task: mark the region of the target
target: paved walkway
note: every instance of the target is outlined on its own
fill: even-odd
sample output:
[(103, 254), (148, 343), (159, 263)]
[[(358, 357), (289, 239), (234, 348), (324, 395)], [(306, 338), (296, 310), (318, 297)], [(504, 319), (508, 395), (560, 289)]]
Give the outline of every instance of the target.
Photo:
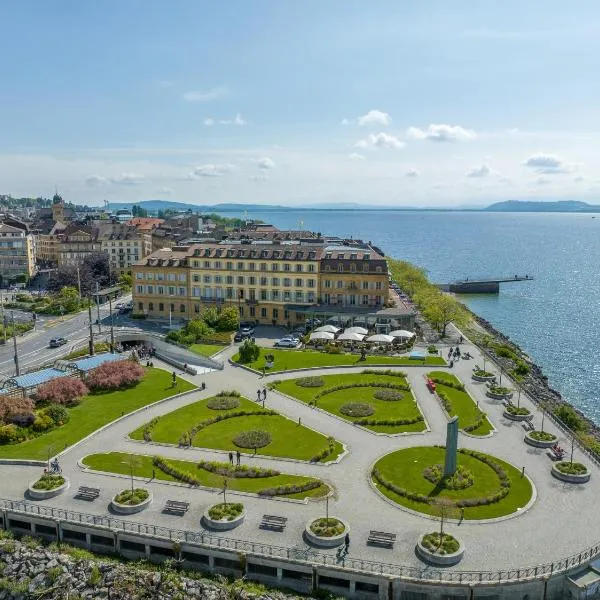
[[(466, 343), (460, 347), (474, 356), (473, 360), (460, 360), (449, 370), (459, 376), (472, 396), (487, 413), (497, 432), (485, 439), (459, 434), (459, 446), (480, 450), (492, 454), (526, 470), (537, 490), (537, 500), (529, 510), (499, 523), (474, 523), (450, 524), (447, 529), (461, 538), (467, 549), (464, 559), (456, 568), (462, 570), (498, 570), (549, 562), (580, 551), (598, 541), (598, 532), (590, 525), (595, 514), (600, 487), (600, 470), (576, 450), (574, 459), (584, 461), (592, 471), (592, 480), (584, 486), (563, 484), (550, 475), (551, 462), (544, 452), (524, 445), (521, 425), (502, 418), (502, 404), (486, 398), (484, 384), (472, 383), (470, 376), (474, 364), (484, 364), (476, 347)], [(277, 468), (282, 472), (317, 476), (335, 487), (335, 495), (330, 501), (330, 513), (346, 520), (351, 526), (351, 555), (356, 558), (422, 566), (413, 550), (419, 534), (435, 528), (430, 518), (408, 512), (388, 502), (372, 489), (369, 480), (370, 468), (378, 458), (395, 450), (417, 445), (444, 444), (447, 419), (437, 400), (429, 393), (424, 383), (424, 375), (431, 367), (404, 367), (418, 403), (430, 427), (430, 432), (395, 437), (376, 435), (272, 391), (267, 392), (267, 406), (296, 421), (301, 416), (302, 424), (332, 436), (344, 443), (349, 451), (338, 464), (320, 465), (250, 455), (243, 457), (243, 463)], [(264, 379), (239, 367), (227, 364), (224, 370), (186, 378), (197, 384), (206, 381), (207, 389), (148, 408), (125, 418), (65, 452), (61, 459), (63, 470), (71, 482), (72, 490), (46, 503), (84, 512), (107, 515), (110, 498), (127, 485), (122, 477), (85, 472), (77, 464), (84, 455), (110, 451), (126, 451), (191, 460), (206, 459), (227, 460), (226, 453), (195, 448), (185, 449), (133, 441), (127, 434), (152, 418), (212, 395), (222, 389), (236, 389), (252, 400), (257, 389), (273, 379), (295, 378), (299, 374), (278, 374)], [(286, 546), (304, 546), (302, 531), (308, 519), (324, 514), (323, 500), (303, 503), (246, 496), (243, 500), (249, 513), (246, 522), (225, 536)], [(207, 506), (219, 500), (219, 491), (196, 489), (150, 480), (146, 485), (154, 493), (154, 501), (148, 509), (127, 519), (179, 528), (199, 529), (201, 515)], [(2, 497), (23, 498), (27, 482), (39, 476), (40, 467), (0, 466)], [(365, 544), (370, 529), (397, 532), (397, 542), (393, 550), (374, 548)], [(264, 531), (257, 528), (264, 513), (284, 515), (290, 520), (284, 533)], [(164, 515), (161, 511), (167, 498), (191, 501), (191, 510), (183, 517)], [(93, 503), (73, 499), (74, 491), (81, 485), (101, 487), (101, 497)], [(557, 434), (562, 447), (570, 449), (570, 444), (547, 418), (544, 429)], [(521, 402), (535, 413), (533, 403), (522, 394)], [(348, 373), (348, 369), (328, 369), (325, 374)], [(219, 357), (226, 358), (236, 351), (232, 348)], [(534, 420), (539, 426), (540, 416), (537, 412)]]

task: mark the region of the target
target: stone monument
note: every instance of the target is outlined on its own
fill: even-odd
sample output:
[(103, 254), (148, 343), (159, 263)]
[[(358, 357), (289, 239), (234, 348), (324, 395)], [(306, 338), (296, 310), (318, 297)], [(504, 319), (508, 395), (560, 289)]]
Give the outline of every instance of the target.
[(452, 476), (456, 472), (457, 466), (458, 427), (458, 416), (454, 416), (447, 424), (447, 432), (445, 456), (444, 476)]

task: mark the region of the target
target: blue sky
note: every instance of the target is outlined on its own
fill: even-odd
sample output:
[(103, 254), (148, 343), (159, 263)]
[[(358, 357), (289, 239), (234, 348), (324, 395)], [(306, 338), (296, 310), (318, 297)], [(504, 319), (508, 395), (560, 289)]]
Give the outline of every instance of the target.
[(0, 42), (0, 193), (48, 196), (57, 186), (67, 200), (99, 204), (103, 199), (127, 201), (160, 198), (202, 203), (243, 202), (303, 205), (320, 202), (354, 202), (410, 206), (475, 205), (506, 198), (572, 198), (599, 202), (600, 92), (600, 6), (595, 2), (432, 1), (426, 2), (323, 0), (249, 0), (224, 2), (123, 0), (117, 3), (23, 0), (2, 5), (3, 36)]

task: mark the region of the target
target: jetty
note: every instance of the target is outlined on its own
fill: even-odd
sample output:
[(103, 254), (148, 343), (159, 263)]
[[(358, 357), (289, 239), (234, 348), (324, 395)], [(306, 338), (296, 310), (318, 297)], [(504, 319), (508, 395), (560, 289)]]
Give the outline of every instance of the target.
[(511, 277), (503, 277), (479, 279), (472, 279), (468, 278), (456, 281), (446, 284), (438, 284), (441, 290), (459, 294), (479, 294), (483, 293), (490, 294), (496, 294), (500, 292), (500, 283), (510, 283), (526, 281), (533, 281), (533, 276), (527, 274), (525, 275), (515, 275)]

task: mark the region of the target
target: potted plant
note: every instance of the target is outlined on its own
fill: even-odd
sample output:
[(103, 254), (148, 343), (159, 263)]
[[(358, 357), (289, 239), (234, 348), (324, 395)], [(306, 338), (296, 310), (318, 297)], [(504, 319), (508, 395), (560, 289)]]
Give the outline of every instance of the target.
[(438, 566), (449, 566), (457, 564), (462, 558), (464, 554), (464, 546), (460, 540), (444, 531), (444, 523), (447, 519), (458, 516), (458, 508), (455, 502), (449, 498), (439, 497), (434, 503), (435, 513), (440, 519), (440, 530), (423, 534), (418, 538), (416, 549), (418, 556), (425, 562)]
[(511, 420), (518, 421), (522, 421), (527, 420), (531, 418), (531, 412), (526, 408), (520, 406), (521, 387), (519, 385), (518, 389), (517, 404), (508, 403), (503, 413), (503, 416)]
[(304, 533), (307, 540), (314, 545), (322, 547), (335, 547), (341, 545), (349, 534), (349, 525), (344, 521), (338, 517), (329, 515), (329, 496), (326, 499), (326, 506), (325, 517), (320, 517), (309, 520), (305, 527)]
[(544, 431), (545, 414), (546, 410), (544, 406), (542, 406), (542, 418), (540, 430), (534, 430), (526, 433), (524, 440), (529, 445), (540, 448), (550, 448), (556, 444), (557, 440), (557, 436), (551, 433)]
[(58, 495), (65, 491), (69, 486), (69, 480), (60, 473), (53, 473), (47, 471), (36, 481), (31, 483), (28, 487), (28, 495), (31, 499), (40, 500), (47, 499)]
[(227, 502), (227, 498), (226, 494), (228, 485), (227, 478), (223, 478), (223, 502), (209, 506), (203, 513), (204, 524), (209, 528), (220, 531), (230, 530), (242, 524), (246, 515), (246, 511), (242, 503), (235, 503)]
[(140, 463), (139, 457), (130, 454), (123, 463), (128, 465), (130, 470), (131, 485), (130, 489), (123, 490), (116, 494), (111, 501), (111, 507), (113, 511), (122, 514), (131, 514), (139, 512), (145, 509), (152, 501), (152, 494), (146, 489), (134, 487), (134, 471), (136, 467), (139, 467)]

